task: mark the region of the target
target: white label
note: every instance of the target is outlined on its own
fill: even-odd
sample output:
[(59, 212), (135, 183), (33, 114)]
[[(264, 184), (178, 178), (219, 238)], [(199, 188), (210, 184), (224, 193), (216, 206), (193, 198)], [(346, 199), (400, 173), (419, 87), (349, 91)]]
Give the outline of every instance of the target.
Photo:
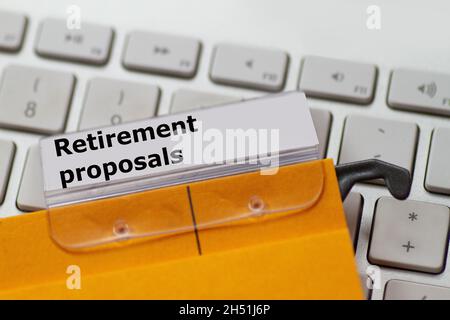
[[(180, 179), (186, 179), (189, 174), (196, 175), (197, 171), (214, 170), (218, 176), (221, 169), (246, 162), (257, 161), (269, 158), (273, 160), (273, 155), (296, 152), (304, 149), (313, 150), (317, 149), (318, 141), (304, 93), (292, 92), (215, 107), (208, 108), (109, 127), (101, 128), (46, 138), (40, 142), (45, 187), (45, 192), (68, 190), (73, 188), (98, 187), (106, 182), (131, 181), (145, 177), (158, 176), (180, 171), (183, 175)], [(244, 146), (239, 139), (244, 139)]]

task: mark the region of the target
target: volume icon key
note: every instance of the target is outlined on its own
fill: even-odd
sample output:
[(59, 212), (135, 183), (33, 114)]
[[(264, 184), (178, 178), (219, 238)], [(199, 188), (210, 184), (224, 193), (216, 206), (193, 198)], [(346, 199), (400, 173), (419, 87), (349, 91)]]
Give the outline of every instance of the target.
[(419, 85), (417, 89), (423, 94), (424, 94), (432, 98), (436, 95), (437, 90), (437, 86), (435, 82), (431, 82), (431, 83)]

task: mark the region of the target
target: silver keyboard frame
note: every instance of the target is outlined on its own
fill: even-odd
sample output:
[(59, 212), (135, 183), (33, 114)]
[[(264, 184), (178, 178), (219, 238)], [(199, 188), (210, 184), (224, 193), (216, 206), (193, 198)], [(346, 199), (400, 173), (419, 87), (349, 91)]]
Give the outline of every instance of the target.
[[(77, 81), (66, 130), (75, 131), (78, 124), (87, 82), (91, 78), (98, 76), (137, 81), (158, 85), (162, 91), (158, 115), (168, 113), (172, 92), (183, 88), (248, 98), (263, 95), (263, 92), (214, 84), (209, 78), (212, 50), (217, 43), (224, 42), (278, 48), (286, 51), (290, 58), (285, 90), (297, 89), (301, 57), (312, 54), (372, 63), (378, 65), (378, 77), (374, 102), (367, 106), (363, 106), (317, 99), (309, 99), (311, 107), (329, 110), (333, 116), (327, 156), (337, 161), (346, 115), (357, 114), (416, 123), (420, 130), (415, 162), (412, 190), (410, 199), (431, 202), (450, 206), (450, 196), (429, 193), (423, 188), (432, 131), (436, 126), (450, 127), (450, 120), (445, 117), (393, 110), (386, 105), (386, 98), (390, 73), (393, 68), (402, 67), (450, 73), (450, 45), (444, 41), (440, 31), (450, 30), (450, 21), (444, 17), (450, 12), (450, 1), (396, 1), (382, 0), (376, 1), (382, 10), (382, 29), (378, 31), (369, 30), (365, 27), (366, 9), (372, 2), (364, 0), (356, 0), (341, 2), (330, 0), (311, 1), (285, 0), (230, 0), (219, 2), (207, 0), (187, 1), (165, 0), (156, 1), (136, 0), (127, 8), (127, 14), (123, 13), (123, 0), (72, 1), (68, 0), (35, 1), (25, 0), (1, 0), (0, 9), (25, 13), (29, 19), (23, 49), (17, 54), (0, 53), (0, 73), (6, 65), (13, 63), (72, 72), (76, 75)], [(65, 17), (66, 7), (75, 3), (82, 7), (82, 19), (112, 26), (116, 32), (110, 61), (103, 67), (64, 62), (38, 57), (34, 51), (37, 28), (42, 19), (48, 17)], [(202, 42), (202, 50), (197, 75), (191, 80), (187, 80), (128, 71), (123, 68), (121, 62), (125, 35), (130, 31), (138, 29), (198, 37)], [(0, 217), (21, 214), (15, 204), (28, 146), (38, 142), (40, 136), (22, 132), (0, 129), (0, 139), (13, 140), (17, 148), (6, 196), (4, 203), (0, 207)], [(364, 207), (356, 254), (359, 269), (362, 274), (368, 266), (367, 255), (373, 214), (376, 200), (382, 196), (388, 196), (388, 191), (382, 186), (360, 184), (353, 189), (364, 196)], [(381, 267), (381, 289), (373, 290), (372, 299), (382, 299), (385, 282), (393, 278), (450, 287), (450, 268), (446, 267), (443, 273), (436, 275)]]

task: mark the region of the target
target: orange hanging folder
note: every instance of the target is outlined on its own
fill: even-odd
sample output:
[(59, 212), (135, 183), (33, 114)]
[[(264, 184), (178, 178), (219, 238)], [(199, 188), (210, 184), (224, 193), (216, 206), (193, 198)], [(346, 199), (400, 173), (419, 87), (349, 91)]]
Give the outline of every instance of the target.
[[(246, 173), (71, 205), (0, 220), (0, 298), (13, 299), (57, 298), (72, 299), (342, 299), (363, 299), (361, 286), (355, 263), (353, 249), (344, 217), (341, 196), (346, 194), (354, 181), (348, 180), (348, 173), (345, 167), (338, 171), (339, 182), (331, 159), (282, 166), (275, 176), (264, 176), (257, 172)], [(81, 289), (71, 289), (67, 282), (71, 275), (66, 273), (69, 266), (78, 266), (80, 273)], [(389, 189), (395, 189), (394, 179), (387, 179)], [(365, 178), (386, 177), (379, 173), (365, 176)]]

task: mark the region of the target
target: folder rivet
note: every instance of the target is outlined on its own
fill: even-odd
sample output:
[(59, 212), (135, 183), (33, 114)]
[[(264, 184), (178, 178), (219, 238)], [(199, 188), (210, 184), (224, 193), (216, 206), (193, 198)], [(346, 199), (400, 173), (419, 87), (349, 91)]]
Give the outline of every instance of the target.
[(263, 210), (265, 205), (263, 200), (257, 196), (254, 196), (250, 198), (249, 205), (248, 203), (249, 208), (252, 212), (259, 213)]
[(129, 230), (128, 224), (126, 224), (126, 222), (122, 220), (118, 220), (115, 224), (113, 230), (114, 234), (118, 236), (123, 236), (128, 234)]

